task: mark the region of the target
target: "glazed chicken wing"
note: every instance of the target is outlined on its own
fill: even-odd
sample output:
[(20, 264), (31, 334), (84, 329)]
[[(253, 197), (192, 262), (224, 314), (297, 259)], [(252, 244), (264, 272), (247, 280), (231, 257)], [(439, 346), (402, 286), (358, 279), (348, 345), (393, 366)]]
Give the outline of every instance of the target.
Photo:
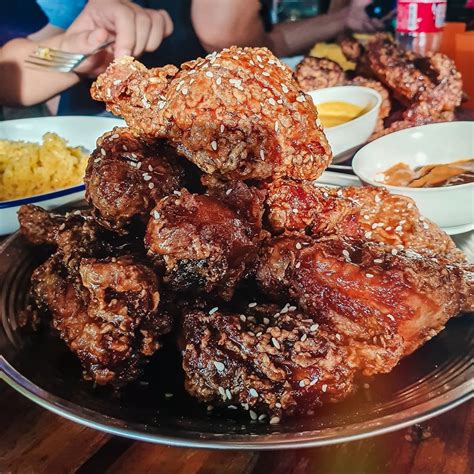
[(317, 113), (311, 100), (304, 95), (292, 77), (292, 72), (265, 48), (241, 48), (233, 47), (184, 64), (178, 69), (171, 66), (149, 70), (131, 58), (123, 58), (112, 63), (104, 74), (100, 75), (92, 88), (92, 96), (97, 100), (104, 101), (111, 112), (124, 117), (130, 127), (140, 135), (165, 139), (205, 173), (218, 175), (227, 179), (261, 179), (284, 176), (302, 179), (314, 179), (320, 175), (331, 160), (331, 152), (323, 131), (317, 124)]
[(185, 386), (188, 392), (203, 402), (238, 407), (248, 410), (251, 419), (261, 421), (270, 419), (270, 423), (278, 423), (282, 414), (307, 413), (325, 403), (339, 401), (352, 392), (355, 369), (348, 364), (348, 348), (340, 343), (331, 328), (320, 325), (288, 304), (282, 308), (274, 305), (258, 305), (251, 303), (242, 314), (212, 308), (209, 312), (191, 311), (184, 316), (181, 344), (183, 351), (183, 366), (185, 374)]
[(236, 284), (247, 274), (254, 264), (263, 235), (261, 229), (261, 221), (263, 210), (263, 197), (261, 192), (255, 189), (250, 189), (242, 183), (236, 182), (228, 186), (220, 200), (215, 196), (190, 194), (185, 189), (159, 202), (152, 212), (152, 217), (149, 222), (145, 240), (149, 255), (159, 264), (163, 261), (166, 272), (163, 280), (176, 290), (198, 290), (208, 292), (215, 290), (224, 299), (231, 299)]
[(315, 186), (313, 183), (282, 180), (273, 182), (269, 188), (267, 201), (269, 222), (274, 232), (290, 231), (307, 233), (318, 236), (335, 234), (355, 238), (364, 238), (399, 248), (410, 248), (420, 253), (445, 256), (454, 262), (461, 262), (465, 260), (463, 253), (457, 248), (451, 238), (435, 224), (421, 216), (413, 200), (405, 196), (392, 194), (383, 188), (365, 186), (361, 187), (347, 187), (338, 189)]
[(316, 241), (294, 236), (274, 239), (263, 251), (257, 277), (264, 292), (278, 298), (291, 298), (307, 314), (317, 322), (328, 325), (339, 341), (341, 346), (348, 349), (350, 365), (368, 375), (390, 372), (403, 356), (408, 355), (442, 330), (447, 321), (461, 312), (472, 311), (474, 304), (474, 284), (472, 266), (451, 264), (448, 259), (423, 256), (411, 250), (396, 250), (382, 244), (349, 240), (339, 237), (327, 238)]
[(297, 66), (295, 72), (295, 77), (303, 91), (307, 92), (324, 88), (342, 85), (346, 79), (344, 71), (337, 63), (329, 59), (306, 56)]
[(158, 313), (159, 296), (157, 279), (152, 270), (136, 262), (129, 256), (102, 260), (90, 259), (83, 259), (80, 264), (78, 281), (73, 284), (66, 268), (56, 256), (52, 256), (46, 263), (36, 269), (32, 277), (32, 293), (37, 305), (50, 313), (53, 328), (58, 331), (60, 336), (80, 360), (84, 370), (84, 377), (99, 384), (111, 383), (119, 386), (136, 379), (140, 374), (146, 357), (151, 356), (160, 346), (157, 337), (171, 330), (171, 321), (168, 315)]
[(142, 220), (146, 222), (150, 211), (159, 199), (184, 186), (186, 174), (185, 160), (177, 155), (173, 149), (160, 140), (153, 141), (135, 137), (127, 128), (116, 128), (105, 134), (100, 138), (87, 166), (85, 178), (86, 188), (86, 198), (93, 208), (96, 218), (101, 225), (116, 231), (120, 231), (133, 220)]

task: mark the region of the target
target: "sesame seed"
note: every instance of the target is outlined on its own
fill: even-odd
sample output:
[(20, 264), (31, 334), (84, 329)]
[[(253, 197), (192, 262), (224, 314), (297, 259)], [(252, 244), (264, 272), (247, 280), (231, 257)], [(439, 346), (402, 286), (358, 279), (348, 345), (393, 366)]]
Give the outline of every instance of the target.
[(143, 176), (144, 181), (150, 181), (152, 178), (149, 174), (145, 173)]
[(374, 229), (375, 229), (379, 226), (377, 225), (379, 224), (376, 223), (372, 224), (371, 228)]
[(172, 393), (165, 393), (164, 396), (165, 394), (165, 398), (171, 398), (175, 395)]
[(277, 120), (274, 125), (275, 132), (278, 132), (279, 124)]
[(267, 325), (270, 323), (270, 322), (269, 318), (265, 317), (263, 319), (263, 323)]
[(104, 156), (106, 156), (106, 152), (102, 147), (100, 150), (100, 153)]
[(305, 102), (305, 97), (302, 95), (301, 95), (297, 97), (296, 100), (296, 101), (301, 103), (304, 102)]
[(213, 363), (216, 369), (220, 372), (224, 371), (225, 369), (225, 365), (221, 362), (217, 361), (213, 361)]
[(290, 306), (288, 309), (288, 311), (292, 312), (295, 311), (296, 311), (297, 307), (295, 306)]
[(262, 62), (262, 59), (260, 55), (256, 55), (256, 58), (258, 62)]
[(401, 227), (400, 225), (396, 227), (395, 230), (397, 232), (398, 232), (402, 231), (403, 227), (402, 229), (402, 225)]
[(289, 92), (289, 91), (288, 87), (284, 84), (282, 84), (282, 90), (285, 94)]
[(327, 390), (327, 386), (328, 388), (327, 384), (323, 384), (321, 388), (323, 392), (326, 392)]
[(384, 229), (387, 231), (389, 231), (393, 229), (391, 228), (393, 227), (389, 226)]
[(249, 414), (251, 419), (253, 420), (257, 420), (258, 417), (257, 416), (256, 412), (252, 410), (249, 410)]
[(383, 263), (383, 260), (381, 259), (374, 259), (374, 263), (379, 263), (377, 264), (382, 263)]
[(222, 81), (222, 79), (223, 78), (219, 77), (216, 79), (216, 84), (219, 85), (221, 85)]
[(413, 204), (411, 203), (410, 202), (407, 206), (407, 209), (412, 209), (413, 208)]
[(345, 249), (342, 251), (342, 255), (347, 258), (350, 258), (350, 256), (349, 252)]
[(315, 332), (318, 328), (320, 326), (316, 323), (310, 326), (310, 330), (311, 332)]
[(59, 230), (64, 230), (66, 226), (66, 225), (67, 224), (63, 223), (59, 226)]
[(252, 387), (249, 391), (250, 396), (253, 397), (258, 397), (258, 392), (253, 388)]
[(224, 401), (226, 397), (226, 393), (223, 387), (218, 387), (218, 390), (220, 394), (223, 397)]
[(231, 194), (232, 190), (231, 188), (227, 190), (226, 191), (225, 193), (227, 196)]
[(274, 345), (275, 348), (280, 349), (281, 347), (278, 341), (274, 338), (271, 339), (273, 345)]
[(258, 421), (264, 421), (266, 419), (267, 415), (266, 414), (262, 414), (258, 417)]
[(260, 157), (263, 161), (265, 158), (264, 150), (262, 148), (260, 151)]
[(426, 223), (423, 223), (423, 227), (424, 229), (428, 229), (429, 227), (430, 226)]
[(239, 316), (239, 319), (243, 322), (247, 321), (246, 320), (246, 316), (242, 314)]
[(367, 232), (364, 234), (366, 238), (370, 238), (372, 236), (372, 232), (368, 231), (370, 232)]
[(377, 203), (381, 202), (381, 199), (379, 195), (376, 195), (375, 198), (375, 202)]
[(300, 381), (299, 384), (300, 387), (304, 387), (306, 384), (305, 380), (304, 379)]
[(94, 161), (94, 163), (98, 163), (101, 162), (101, 158), (96, 158)]
[(230, 409), (235, 410), (237, 409), (237, 406), (233, 405), (230, 405), (226, 408)]
[(277, 402), (276, 404), (275, 402), (275, 407), (277, 408), (281, 408), (282, 404), (281, 406), (281, 403)]
[(124, 151), (127, 151), (128, 149), (126, 145), (122, 145), (124, 146), (122, 147)]
[(370, 273), (367, 273), (364, 275), (368, 278), (373, 278), (374, 276), (374, 275)]
[(370, 216), (369, 215), (365, 215), (362, 217), (366, 220), (369, 220), (370, 218)]
[(303, 334), (300, 339), (301, 342), (304, 342), (307, 338), (307, 334)]
[(251, 302), (253, 303), (249, 303), (248, 306), (250, 308), (256, 307), (257, 305), (257, 303), (255, 302)]
[(276, 106), (276, 102), (273, 98), (269, 98), (268, 101), (270, 104), (270, 105), (275, 106)]
[(338, 341), (341, 341), (342, 339), (342, 338), (340, 334), (336, 334), (335, 336)]
[(174, 193), (172, 194), (179, 196), (181, 196), (181, 192), (177, 190), (176, 190), (172, 192)]
[(153, 184), (152, 182), (148, 184), (148, 188), (151, 189), (155, 188), (154, 187), (154, 182)]
[(387, 314), (387, 318), (388, 318), (393, 321), (395, 321), (395, 319), (393, 315), (389, 314)]
[(113, 81), (113, 85), (119, 85), (122, 81), (119, 79)]
[(218, 307), (215, 307), (211, 309), (208, 313), (210, 315), (211, 315), (217, 312), (218, 311)]
[(210, 78), (214, 77), (213, 76), (213, 73), (210, 71), (206, 71), (205, 75)]
[(182, 92), (183, 95), (187, 95), (188, 94), (188, 90), (187, 88), (183, 88), (181, 92)]
[(208, 405), (207, 408), (208, 413), (209, 412), (213, 410), (214, 408), (212, 405)]
[(391, 254), (395, 256), (395, 254), (396, 256), (398, 252), (397, 249), (392, 249), (391, 252)]
[(300, 268), (301, 264), (301, 262), (297, 262), (295, 266), (296, 269)]
[(214, 151), (217, 150), (217, 143), (216, 141), (212, 141), (211, 143), (211, 147)]
[(300, 242), (297, 242), (295, 246), (297, 250), (299, 250), (303, 247), (302, 246)]
[(232, 395), (229, 389), (225, 389), (225, 392), (228, 399), (230, 400), (232, 399)]
[(153, 214), (154, 219), (160, 219), (161, 216), (159, 212), (155, 210), (154, 209)]
[(220, 126), (220, 132), (223, 133), (225, 129), (224, 125), (222, 123)]
[(277, 416), (275, 416), (270, 419), (270, 424), (275, 425), (273, 424), (278, 424), (280, 422), (280, 418)]
[(153, 167), (150, 165), (149, 164), (148, 169), (151, 173), (153, 171)]
[(249, 407), (248, 403), (241, 403), (242, 408), (244, 408), (244, 410), (248, 410), (249, 408)]

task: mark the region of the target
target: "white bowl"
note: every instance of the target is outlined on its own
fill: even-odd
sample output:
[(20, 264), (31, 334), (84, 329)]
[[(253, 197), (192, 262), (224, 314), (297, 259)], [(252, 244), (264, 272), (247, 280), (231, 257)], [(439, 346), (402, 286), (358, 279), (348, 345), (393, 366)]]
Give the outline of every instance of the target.
[(347, 102), (363, 108), (367, 110), (364, 114), (350, 121), (340, 125), (323, 129), (331, 147), (334, 156), (342, 152), (365, 142), (375, 130), (377, 120), (382, 100), (380, 94), (375, 90), (371, 88), (359, 86), (340, 86), (336, 87), (326, 88), (308, 92), (316, 106), (321, 103), (337, 101)]
[[(67, 140), (70, 146), (81, 146), (91, 151), (95, 148), (97, 138), (114, 127), (126, 125), (123, 120), (105, 117), (68, 116), (60, 117), (46, 117), (6, 121), (0, 122), (0, 139), (19, 140), (33, 142), (41, 142), (43, 135), (48, 132), (53, 132)], [(84, 198), (84, 184), (74, 186), (37, 195), (6, 201), (0, 201), (0, 235), (11, 233), (18, 229), (17, 211), (22, 204), (37, 204), (46, 209), (52, 209)]]
[(445, 187), (423, 188), (414, 188), (385, 185), (376, 180), (378, 175), (397, 163), (403, 162), (412, 167), (450, 162), (474, 157), (474, 122), (450, 122), (426, 125), (403, 130), (382, 137), (370, 143), (357, 152), (352, 162), (353, 170), (363, 183), (378, 186), (383, 186), (395, 194), (402, 194), (413, 198), (416, 202), (421, 214), (445, 228), (460, 226), (474, 227), (474, 183)]

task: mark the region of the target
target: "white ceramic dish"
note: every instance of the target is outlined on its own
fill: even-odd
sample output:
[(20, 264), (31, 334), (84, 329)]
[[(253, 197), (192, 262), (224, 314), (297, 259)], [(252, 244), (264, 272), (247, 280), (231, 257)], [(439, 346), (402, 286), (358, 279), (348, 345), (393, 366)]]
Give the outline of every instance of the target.
[[(449, 122), (428, 125), (402, 130), (380, 138), (370, 143), (357, 152), (353, 160), (352, 166), (355, 173), (363, 183), (378, 186), (385, 186), (377, 180), (377, 176), (395, 164), (401, 162), (408, 163), (412, 168), (429, 164), (445, 163), (474, 157), (474, 122)], [(444, 228), (460, 228), (469, 230), (474, 228), (474, 183), (448, 187), (426, 188), (413, 188), (393, 186), (386, 186), (392, 193), (407, 195), (415, 200), (422, 215), (428, 218)]]
[(357, 86), (339, 86), (312, 91), (308, 92), (317, 108), (320, 103), (338, 101), (347, 102), (362, 107), (367, 110), (364, 114), (349, 122), (337, 126), (326, 128), (325, 132), (332, 149), (333, 155), (336, 155), (355, 146), (359, 145), (365, 142), (374, 131), (382, 99), (379, 93), (373, 89), (367, 87)]
[[(42, 136), (48, 132), (53, 132), (66, 139), (71, 146), (81, 146), (88, 150), (95, 149), (96, 140), (100, 135), (116, 126), (124, 126), (124, 121), (117, 119), (105, 117), (70, 116), (62, 117), (46, 117), (6, 121), (0, 122), (0, 139), (17, 140), (36, 142), (41, 142)], [(39, 204), (46, 209), (50, 209), (82, 199), (84, 195), (84, 184), (37, 195), (6, 201), (0, 201), (0, 235), (9, 234), (18, 229), (17, 211), (22, 204)]]

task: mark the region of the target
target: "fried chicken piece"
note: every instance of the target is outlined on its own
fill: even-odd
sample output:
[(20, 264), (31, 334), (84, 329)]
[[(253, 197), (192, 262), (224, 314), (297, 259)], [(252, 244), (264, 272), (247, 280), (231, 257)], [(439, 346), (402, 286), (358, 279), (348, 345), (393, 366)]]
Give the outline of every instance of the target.
[(409, 107), (414, 107), (416, 111), (407, 112), (408, 114), (429, 117), (447, 111), (452, 111), (461, 104), (462, 94), (462, 82), (461, 75), (457, 70), (453, 61), (445, 55), (440, 53), (430, 53), (422, 58), (404, 50), (386, 35), (375, 35), (374, 39), (369, 42), (366, 49), (366, 55), (369, 66), (376, 77), (391, 90), (397, 100)]
[(66, 217), (62, 215), (49, 212), (35, 205), (28, 204), (21, 206), (18, 212), (18, 218), (20, 225), (20, 232), (31, 244), (38, 245), (56, 245), (57, 234), (61, 225), (66, 222)]
[(126, 231), (125, 226), (133, 221), (140, 220), (146, 222), (150, 212), (158, 200), (185, 185), (186, 171), (184, 165), (186, 160), (178, 156), (174, 150), (162, 141), (158, 140), (153, 141), (135, 137), (128, 128), (115, 128), (98, 139), (97, 147), (92, 154), (87, 167), (85, 176), (86, 190), (86, 198), (93, 208), (97, 221), (106, 228), (117, 231)]
[(151, 356), (160, 346), (157, 337), (171, 330), (171, 321), (168, 315), (158, 312), (159, 295), (157, 278), (153, 271), (144, 265), (137, 262), (130, 256), (102, 260), (92, 259), (82, 259), (79, 269), (80, 281), (73, 284), (69, 274), (60, 259), (55, 255), (34, 271), (32, 278), (32, 293), (38, 306), (51, 313), (52, 325), (71, 350), (80, 360), (84, 370), (84, 378), (100, 384), (111, 384), (119, 386), (136, 379), (140, 374), (147, 357)]
[(296, 67), (295, 74), (296, 80), (303, 91), (307, 92), (324, 88), (337, 86), (343, 84), (345, 80), (345, 74), (342, 68), (335, 62), (329, 59), (306, 56)]
[(145, 240), (149, 255), (159, 264), (163, 262), (165, 269), (164, 282), (169, 284), (174, 290), (197, 290), (207, 292), (215, 291), (223, 298), (227, 300), (231, 298), (237, 283), (245, 277), (254, 264), (263, 235), (261, 231), (261, 221), (263, 210), (263, 197), (261, 192), (254, 188), (250, 189), (242, 183), (231, 183), (221, 199), (208, 195), (200, 195), (192, 194), (183, 189), (178, 195), (165, 198), (156, 205), (148, 225)]
[(323, 131), (317, 124), (317, 113), (311, 100), (304, 95), (292, 77), (292, 70), (284, 65), (265, 48), (241, 48), (233, 47), (184, 64), (178, 69), (172, 66), (147, 70), (142, 64), (130, 58), (123, 58), (112, 63), (93, 85), (91, 93), (96, 100), (104, 101), (111, 112), (124, 117), (130, 127), (140, 135), (165, 139), (205, 173), (218, 175), (226, 179), (260, 179), (285, 176), (301, 179), (314, 179), (320, 175), (331, 160), (331, 152)]
[(339, 237), (326, 238), (314, 242), (294, 236), (274, 239), (263, 251), (257, 278), (264, 292), (280, 298), (291, 297), (304, 312), (314, 318), (316, 322), (329, 326), (340, 342), (341, 347), (347, 348), (349, 365), (357, 368), (365, 375), (390, 372), (402, 357), (411, 353), (442, 330), (447, 321), (461, 312), (472, 311), (474, 304), (474, 280), (471, 266), (456, 265), (442, 257), (427, 257), (408, 249), (394, 252), (392, 248), (378, 243), (349, 240)]
[(274, 232), (288, 231), (309, 233), (314, 236), (337, 235), (355, 238), (363, 238), (398, 248), (410, 248), (422, 254), (442, 255), (454, 262), (465, 262), (465, 256), (455, 245), (451, 238), (435, 224), (421, 216), (414, 201), (409, 197), (392, 194), (384, 188), (367, 186), (361, 187), (347, 187), (338, 189), (316, 186), (311, 183), (283, 180), (274, 183), (270, 186), (267, 201), (269, 224)]
[(346, 58), (350, 61), (356, 62), (357, 63), (360, 59), (363, 53), (363, 47), (357, 39), (352, 36), (346, 36), (339, 41), (342, 52)]
[(245, 310), (245, 315), (214, 308), (207, 312), (196, 310), (185, 313), (180, 344), (183, 351), (183, 367), (185, 374), (185, 388), (193, 396), (203, 402), (242, 407), (249, 411), (250, 419), (264, 421), (270, 413), (270, 424), (278, 423), (282, 414), (307, 413), (325, 403), (336, 402), (346, 397), (353, 389), (353, 379), (355, 371), (347, 362), (349, 353), (348, 348), (341, 344), (332, 330), (324, 325), (319, 325), (292, 306), (286, 305), (282, 308), (272, 305), (259, 305)]
[(268, 222), (273, 234), (286, 231), (295, 232), (305, 232), (311, 235), (327, 235), (335, 233), (357, 237), (362, 235), (357, 222), (360, 212), (360, 207), (354, 202), (339, 195), (331, 188), (318, 187), (308, 182), (300, 182), (289, 180), (279, 180), (268, 184), (268, 196), (266, 201)]

